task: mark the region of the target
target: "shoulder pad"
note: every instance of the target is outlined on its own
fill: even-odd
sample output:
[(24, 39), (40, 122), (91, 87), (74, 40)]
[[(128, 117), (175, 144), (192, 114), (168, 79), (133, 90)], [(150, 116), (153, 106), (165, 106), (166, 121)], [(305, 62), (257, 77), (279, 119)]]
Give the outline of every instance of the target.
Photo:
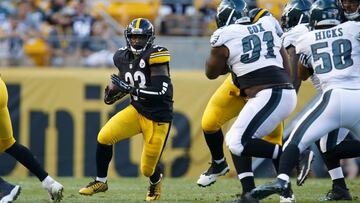
[(291, 45), (295, 46), (295, 42), (303, 35), (307, 33), (309, 31), (308, 27), (304, 24), (301, 24), (297, 25), (288, 31), (283, 34), (282, 38), (283, 42), (283, 46), (286, 48)]
[(170, 53), (167, 48), (157, 45), (153, 45), (155, 46), (152, 46), (149, 58), (149, 65), (158, 64), (166, 63), (170, 62), (171, 58)]
[(213, 47), (218, 47), (223, 45), (224, 43), (222, 35), (224, 29), (222, 28), (224, 27), (217, 29), (212, 35), (210, 39), (210, 45)]

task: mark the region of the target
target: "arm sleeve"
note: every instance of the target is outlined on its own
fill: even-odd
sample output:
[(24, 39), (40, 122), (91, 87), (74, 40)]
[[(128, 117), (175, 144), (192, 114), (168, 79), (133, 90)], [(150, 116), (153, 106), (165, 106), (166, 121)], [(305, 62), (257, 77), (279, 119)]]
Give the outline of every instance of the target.
[(132, 89), (131, 94), (138, 96), (142, 98), (151, 99), (160, 99), (167, 95), (167, 91), (168, 92), (171, 85), (171, 81), (169, 77), (164, 75), (157, 75), (155, 76), (151, 76), (151, 86), (149, 86), (145, 88), (134, 88)]

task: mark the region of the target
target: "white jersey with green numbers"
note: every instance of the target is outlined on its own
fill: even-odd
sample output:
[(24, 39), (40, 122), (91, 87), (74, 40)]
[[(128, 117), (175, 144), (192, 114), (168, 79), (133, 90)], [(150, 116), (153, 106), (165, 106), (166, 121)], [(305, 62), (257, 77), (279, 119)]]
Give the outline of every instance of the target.
[(261, 17), (256, 23), (250, 25), (234, 24), (216, 30), (211, 37), (210, 42), (212, 47), (226, 46), (229, 50), (229, 56), (227, 64), (231, 66), (233, 71), (237, 76), (241, 76), (251, 72), (265, 67), (272, 66), (283, 67), (283, 62), (280, 54), (282, 30), (277, 20), (272, 15)]
[[(282, 35), (282, 39), (283, 47), (287, 48), (290, 46), (295, 46), (296, 41), (304, 35), (310, 31), (308, 23), (302, 23), (304, 24), (299, 24), (295, 26), (288, 31), (286, 32)], [(320, 82), (316, 75), (314, 73), (311, 77), (311, 80), (314, 86), (319, 93), (321, 93), (322, 92)]]
[(328, 29), (320, 29), (311, 31), (300, 37), (295, 43), (296, 53), (305, 55), (310, 58), (311, 65), (316, 75), (320, 80), (321, 88), (324, 91), (335, 88), (360, 89), (360, 22), (349, 21), (347, 22)]

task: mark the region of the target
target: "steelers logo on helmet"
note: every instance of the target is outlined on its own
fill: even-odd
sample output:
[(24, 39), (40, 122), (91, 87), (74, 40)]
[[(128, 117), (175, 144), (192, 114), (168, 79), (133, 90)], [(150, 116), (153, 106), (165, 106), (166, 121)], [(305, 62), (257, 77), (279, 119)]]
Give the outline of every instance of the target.
[(129, 50), (131, 50), (135, 55), (139, 55), (148, 48), (152, 45), (155, 38), (154, 33), (154, 27), (150, 21), (146, 19), (142, 18), (139, 18), (132, 20), (125, 30), (124, 33), (126, 40), (127, 45)]
[(358, 0), (339, 0), (339, 3), (344, 12), (345, 17), (349, 20), (360, 21), (360, 1)]

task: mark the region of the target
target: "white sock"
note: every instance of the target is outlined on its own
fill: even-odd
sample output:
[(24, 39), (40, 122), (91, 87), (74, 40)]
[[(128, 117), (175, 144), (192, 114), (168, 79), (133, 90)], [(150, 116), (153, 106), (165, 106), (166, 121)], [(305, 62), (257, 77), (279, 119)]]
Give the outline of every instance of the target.
[(332, 180), (343, 178), (344, 178), (343, 172), (341, 167), (336, 167), (338, 168), (335, 168), (331, 170), (328, 171), (329, 174)]
[(107, 177), (102, 177), (104, 178), (98, 177), (96, 177), (96, 181), (99, 181), (105, 183), (107, 182)]
[(225, 161), (225, 160), (224, 156), (222, 159), (218, 160), (214, 160), (214, 161), (216, 164), (220, 164), (221, 162)]
[(238, 174), (238, 175), (239, 180), (243, 180), (241, 179), (248, 177), (253, 177), (254, 176), (253, 172), (243, 172), (245, 173)]
[(50, 188), (50, 187), (55, 181), (52, 177), (48, 176), (42, 181), (42, 184), (43, 188), (47, 189)]
[(287, 182), (291, 181), (290, 180), (288, 175), (284, 174), (280, 174), (276, 177)]
[(277, 159), (277, 158), (279, 154), (279, 149), (280, 151), (279, 146), (280, 145), (276, 145), (273, 153), (272, 159)]

